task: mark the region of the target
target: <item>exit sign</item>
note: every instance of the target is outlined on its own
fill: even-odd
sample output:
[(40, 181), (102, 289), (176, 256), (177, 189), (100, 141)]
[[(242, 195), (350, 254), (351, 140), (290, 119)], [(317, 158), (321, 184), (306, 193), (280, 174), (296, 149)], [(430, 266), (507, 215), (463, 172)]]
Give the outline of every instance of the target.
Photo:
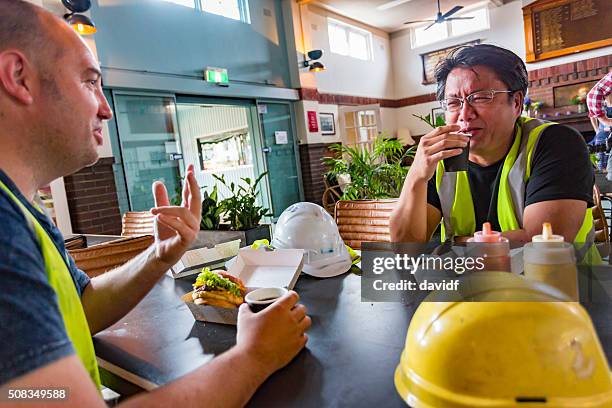
[(219, 85), (227, 86), (229, 85), (229, 81), (227, 69), (210, 67), (207, 67), (205, 71), (205, 78), (207, 82), (215, 83)]

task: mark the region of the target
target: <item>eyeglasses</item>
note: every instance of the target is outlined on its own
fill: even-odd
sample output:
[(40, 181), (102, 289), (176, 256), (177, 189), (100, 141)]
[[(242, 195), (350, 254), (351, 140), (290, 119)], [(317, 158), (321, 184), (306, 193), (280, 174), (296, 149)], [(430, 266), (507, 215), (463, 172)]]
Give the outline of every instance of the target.
[(515, 91), (507, 90), (489, 90), (485, 91), (481, 91), (475, 92), (471, 94), (464, 98), (460, 98), (454, 97), (447, 98), (440, 101), (442, 109), (448, 112), (456, 112), (460, 111), (463, 107), (464, 101), (468, 100), (467, 101), (472, 107), (476, 107), (487, 104), (491, 103), (497, 93), (512, 93)]

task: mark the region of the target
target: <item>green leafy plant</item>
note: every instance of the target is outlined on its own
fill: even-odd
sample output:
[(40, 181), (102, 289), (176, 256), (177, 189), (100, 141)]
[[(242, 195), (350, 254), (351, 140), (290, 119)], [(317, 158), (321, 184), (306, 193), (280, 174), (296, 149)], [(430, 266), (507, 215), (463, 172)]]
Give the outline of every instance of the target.
[(576, 95), (570, 99), (570, 103), (575, 105), (586, 104), (586, 95), (579, 94), (577, 95)]
[(436, 117), (432, 117), (432, 115), (428, 114), (424, 116), (413, 114), (413, 116), (423, 121), (433, 128), (434, 128), (446, 125), (444, 118), (440, 116)]
[(180, 206), (182, 202), (182, 192), (183, 178), (181, 178), (180, 182), (176, 185), (173, 197), (170, 201), (170, 204), (174, 206)]
[(340, 144), (331, 145), (330, 150), (334, 153), (334, 157), (323, 158), (324, 163), (331, 169), (324, 175), (330, 180), (344, 174), (350, 175), (351, 181), (343, 190), (342, 200), (395, 198), (400, 196), (403, 183), (410, 167), (403, 163), (408, 157), (414, 157), (415, 147), (405, 148), (397, 139), (391, 139), (381, 135), (373, 143), (371, 149), (359, 146), (348, 146)]
[(206, 191), (203, 192), (202, 208), (201, 215), (201, 219), (200, 230), (218, 230), (220, 222), (220, 217), (223, 210), (218, 202), (218, 192), (216, 184), (210, 194)]
[(223, 216), (230, 222), (232, 230), (246, 230), (256, 227), (259, 223), (262, 217), (273, 215), (270, 211), (262, 206), (256, 204), (258, 192), (257, 187), (267, 172), (263, 172), (255, 181), (250, 178), (240, 178), (246, 185), (246, 187), (232, 182), (228, 185), (223, 174), (222, 176), (212, 175), (221, 183), (230, 190), (232, 196), (223, 200), (219, 203)]

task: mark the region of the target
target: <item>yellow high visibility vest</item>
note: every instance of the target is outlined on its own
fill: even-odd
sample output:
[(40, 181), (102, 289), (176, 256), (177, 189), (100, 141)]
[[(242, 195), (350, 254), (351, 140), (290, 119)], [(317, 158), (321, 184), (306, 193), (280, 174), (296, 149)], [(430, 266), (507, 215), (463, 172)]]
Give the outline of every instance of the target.
[(0, 187), (19, 205), (40, 245), (45, 265), (46, 272), (49, 284), (55, 291), (59, 307), (67, 334), (75, 349), (77, 355), (84, 365), (99, 391), (102, 388), (91, 334), (81, 301), (68, 267), (68, 254), (61, 254), (52, 239), (36, 218), (9, 189), (5, 184), (0, 181)]
[[(525, 198), (525, 186), (531, 174), (532, 159), (534, 151), (542, 131), (555, 123), (532, 118), (519, 117), (516, 124), (514, 141), (502, 165), (497, 196), (497, 216), (502, 232), (507, 231), (521, 229), (523, 225), (523, 217)], [(442, 209), (442, 241), (455, 237), (471, 235), (476, 231), (476, 225), (474, 209), (467, 171), (451, 172), (444, 172), (443, 160), (437, 164), (436, 179), (436, 186)], [(595, 235), (593, 221), (592, 210), (587, 208), (583, 223), (575, 238), (574, 243), (585, 243), (588, 248), (593, 246)]]

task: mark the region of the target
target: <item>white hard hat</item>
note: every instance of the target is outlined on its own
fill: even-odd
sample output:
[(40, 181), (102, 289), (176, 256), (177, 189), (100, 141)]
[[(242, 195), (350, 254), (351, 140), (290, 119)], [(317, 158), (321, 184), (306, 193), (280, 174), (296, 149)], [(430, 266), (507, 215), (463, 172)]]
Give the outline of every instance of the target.
[(301, 202), (292, 205), (285, 210), (278, 219), (271, 244), (274, 248), (285, 249), (304, 249), (304, 263), (303, 272), (316, 277), (333, 277), (347, 272), (351, 266), (351, 258), (341, 238), (336, 224), (330, 214), (317, 204), (306, 202)]

